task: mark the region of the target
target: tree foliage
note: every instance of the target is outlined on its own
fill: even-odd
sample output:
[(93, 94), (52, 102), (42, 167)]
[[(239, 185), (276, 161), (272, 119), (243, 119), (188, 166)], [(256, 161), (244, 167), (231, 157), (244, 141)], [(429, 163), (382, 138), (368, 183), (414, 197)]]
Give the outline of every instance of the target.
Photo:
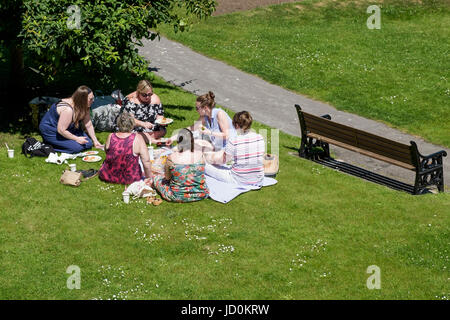
[(21, 47), (28, 58), (27, 65), (39, 71), (46, 81), (52, 81), (57, 76), (69, 71), (76, 65), (80, 65), (89, 73), (103, 76), (102, 81), (110, 81), (113, 68), (141, 75), (147, 73), (148, 63), (138, 53), (138, 46), (142, 45), (142, 39), (155, 39), (158, 35), (152, 32), (159, 24), (165, 23), (173, 25), (175, 31), (182, 30), (185, 23), (181, 17), (186, 14), (204, 18), (211, 15), (215, 8), (215, 0), (20, 0), (0, 0), (0, 31), (2, 46), (11, 47)]

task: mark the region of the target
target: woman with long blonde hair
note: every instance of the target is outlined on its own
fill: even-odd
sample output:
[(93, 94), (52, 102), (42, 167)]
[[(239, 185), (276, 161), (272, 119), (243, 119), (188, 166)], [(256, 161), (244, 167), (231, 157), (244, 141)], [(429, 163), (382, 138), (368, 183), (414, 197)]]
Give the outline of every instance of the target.
[[(39, 126), (40, 131), (43, 138), (44, 142), (53, 146), (55, 151), (69, 153), (78, 153), (84, 150), (89, 149), (93, 146), (97, 148), (103, 148), (102, 144), (97, 140), (94, 129), (91, 121), (89, 109), (94, 99), (94, 95), (91, 89), (86, 86), (82, 85), (73, 93), (71, 97), (63, 99), (52, 105), (48, 112), (43, 117)], [(87, 135), (83, 130), (83, 125), (87, 133)]]

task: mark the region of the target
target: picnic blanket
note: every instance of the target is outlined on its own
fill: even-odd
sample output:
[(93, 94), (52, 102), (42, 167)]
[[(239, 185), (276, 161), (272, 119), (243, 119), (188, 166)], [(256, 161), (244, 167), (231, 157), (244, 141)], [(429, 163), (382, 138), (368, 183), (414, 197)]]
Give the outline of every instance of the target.
[[(206, 179), (206, 183), (209, 189), (210, 194), (210, 198), (218, 202), (223, 203), (228, 203), (242, 193), (244, 193), (253, 190), (258, 190), (262, 187), (247, 185), (249, 186), (243, 185), (226, 183), (209, 176), (205, 175)], [(263, 181), (263, 187), (268, 186), (275, 185), (278, 181), (272, 178), (265, 177)]]

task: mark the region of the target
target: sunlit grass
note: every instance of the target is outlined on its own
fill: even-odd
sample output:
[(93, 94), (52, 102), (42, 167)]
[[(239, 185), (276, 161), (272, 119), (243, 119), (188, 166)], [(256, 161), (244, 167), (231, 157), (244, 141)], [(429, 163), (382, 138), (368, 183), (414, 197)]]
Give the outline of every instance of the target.
[[(450, 204), (449, 194), (411, 196), (337, 172), (291, 155), (299, 145), (299, 138), (280, 133), (280, 168), (277, 185), (246, 193), (225, 205), (209, 200), (186, 204), (164, 203), (158, 207), (146, 204), (144, 199), (131, 201), (127, 206), (121, 200), (122, 186), (105, 184), (96, 178), (84, 182), (77, 188), (60, 185), (59, 180), (64, 167), (45, 163), (43, 158), (26, 159), (19, 151), (23, 138), (18, 134), (0, 133), (0, 144), (6, 142), (17, 151), (14, 159), (7, 158), (5, 148), (0, 149), (0, 182), (3, 187), (0, 196), (0, 299), (414, 299), (441, 299), (448, 296), (449, 234), (448, 208)], [(154, 90), (161, 98), (168, 114), (176, 120), (170, 129), (188, 125), (196, 118), (194, 96), (155, 79)], [(382, 290), (370, 290), (366, 288), (367, 268), (372, 264), (381, 268)], [(65, 284), (69, 276), (65, 271), (72, 264), (81, 268), (81, 290), (68, 290)], [(100, 163), (86, 164), (79, 159), (75, 161), (79, 169), (100, 168)], [(99, 133), (100, 140), (105, 141), (107, 133)], [(255, 123), (255, 129), (268, 128)]]

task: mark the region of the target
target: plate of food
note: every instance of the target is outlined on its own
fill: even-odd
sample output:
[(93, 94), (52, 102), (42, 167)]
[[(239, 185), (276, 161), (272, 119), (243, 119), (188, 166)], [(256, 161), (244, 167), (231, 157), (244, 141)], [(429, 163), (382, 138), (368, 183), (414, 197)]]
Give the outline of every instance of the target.
[(88, 156), (84, 156), (82, 159), (83, 161), (88, 162), (97, 162), (101, 160), (102, 158), (99, 156), (95, 155), (92, 155)]
[(167, 138), (160, 138), (158, 142), (156, 142), (156, 144), (158, 147), (165, 146), (166, 146), (169, 139)]
[(84, 156), (96, 155), (100, 152), (96, 151), (86, 151), (88, 152), (84, 152), (83, 155)]
[(173, 122), (173, 119), (164, 117), (162, 118), (156, 119), (155, 123), (161, 125), (167, 125)]

